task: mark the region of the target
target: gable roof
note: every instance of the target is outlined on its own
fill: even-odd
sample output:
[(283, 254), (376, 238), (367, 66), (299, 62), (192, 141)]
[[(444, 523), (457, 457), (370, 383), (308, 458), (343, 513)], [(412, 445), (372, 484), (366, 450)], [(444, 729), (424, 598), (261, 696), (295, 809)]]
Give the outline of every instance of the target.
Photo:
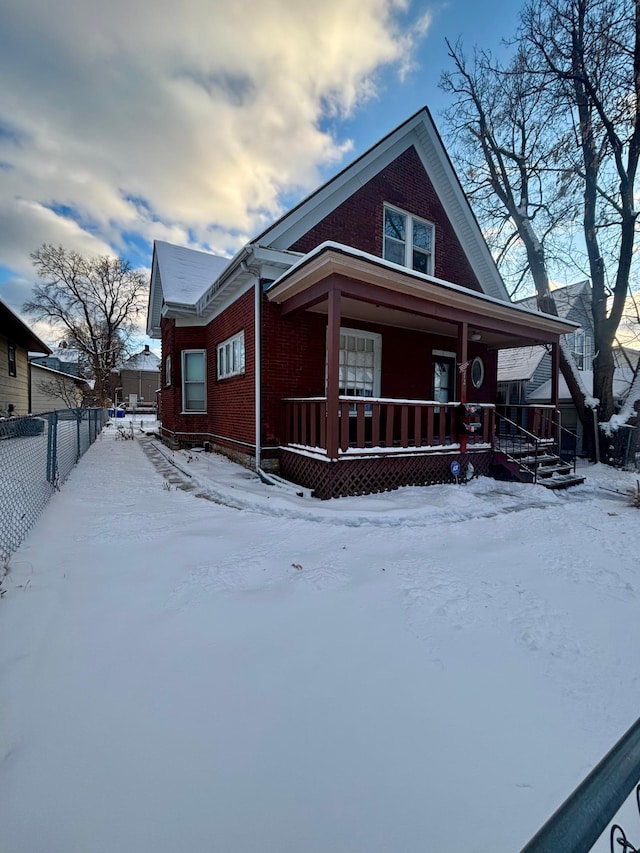
[(198, 300), (211, 284), (217, 280), (230, 262), (229, 258), (173, 244), (163, 241), (155, 240), (154, 244), (147, 321), (147, 331), (148, 335), (159, 334), (160, 315), (164, 304), (179, 306), (181, 308), (193, 308)]
[[(527, 346), (498, 350), (498, 365), (497, 382), (530, 381), (546, 353), (546, 348), (539, 346)], [(529, 308), (520, 302), (518, 306)]]
[(251, 242), (257, 245), (286, 250), (351, 195), (395, 160), (410, 147), (414, 147), (430, 179), (460, 243), (481, 284), (484, 293), (504, 301), (510, 301), (504, 284), (462, 187), (427, 107), (424, 107), (266, 229)]
[(27, 351), (32, 351), (40, 353), (50, 354), (51, 350), (0, 298), (0, 334), (1, 334)]
[(77, 387), (84, 386), (90, 387), (89, 381), (83, 377), (78, 376), (61, 371), (55, 369), (39, 363), (36, 361), (29, 361), (29, 366), (32, 371), (40, 371), (46, 374), (51, 374), (55, 377), (74, 383)]
[[(627, 368), (615, 368), (613, 379), (613, 395), (615, 399), (622, 400), (628, 395), (633, 379), (633, 371)], [(535, 401), (542, 402), (550, 400), (551, 396), (551, 380), (548, 380), (526, 396), (529, 402)], [(565, 402), (571, 401), (571, 396), (565, 379), (561, 373), (559, 381), (559, 402)], [(593, 392), (593, 371), (587, 370), (578, 372), (589, 394)]]
[(159, 241), (154, 243), (147, 332), (151, 336), (159, 337), (163, 301), (185, 315), (204, 317), (211, 313), (229, 291), (237, 291), (255, 278), (276, 279), (302, 255), (290, 250), (294, 243), (365, 184), (392, 163), (412, 146), (418, 155), (457, 238), (479, 282), (484, 294), (503, 302), (511, 302), (504, 284), (428, 109), (424, 107), (281, 217), (247, 244), (231, 260)]
[(127, 359), (115, 368), (116, 371), (127, 371), (125, 370), (156, 372), (160, 371), (161, 360), (159, 356), (147, 348)]
[(155, 251), (161, 278), (163, 295), (166, 302), (189, 305), (193, 305), (210, 284), (216, 280), (229, 263), (229, 258), (172, 244), (164, 241), (155, 241)]
[[(567, 317), (578, 300), (583, 297), (590, 305), (591, 297), (591, 289), (589, 279), (572, 284), (557, 288), (551, 291), (559, 317), (563, 318)], [(533, 310), (537, 310), (537, 296), (536, 295), (517, 300), (516, 304)]]

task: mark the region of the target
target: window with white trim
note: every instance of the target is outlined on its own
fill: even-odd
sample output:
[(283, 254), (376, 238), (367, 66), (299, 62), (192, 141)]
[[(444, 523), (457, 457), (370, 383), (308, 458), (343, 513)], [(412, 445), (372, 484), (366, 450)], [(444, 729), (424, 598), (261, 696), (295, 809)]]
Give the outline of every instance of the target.
[(172, 381), (172, 358), (170, 354), (165, 357), (165, 386), (170, 386)]
[(398, 209), (385, 205), (384, 210), (384, 224), (383, 257), (388, 260), (426, 274), (433, 274), (434, 268), (433, 257), (434, 235), (434, 225)]
[(191, 412), (206, 413), (206, 350), (183, 350), (182, 355), (182, 388), (183, 412)]
[(218, 345), (217, 350), (218, 380), (245, 373), (245, 353), (244, 330)]
[(580, 329), (575, 332), (567, 335), (566, 340), (572, 352), (577, 366), (579, 370), (585, 370), (590, 369), (593, 358), (593, 341), (590, 335)]
[[(381, 348), (382, 338), (381, 334), (346, 328), (340, 328), (339, 368), (339, 394), (343, 396), (374, 397), (380, 396), (381, 388)], [(356, 405), (351, 405), (354, 413)]]

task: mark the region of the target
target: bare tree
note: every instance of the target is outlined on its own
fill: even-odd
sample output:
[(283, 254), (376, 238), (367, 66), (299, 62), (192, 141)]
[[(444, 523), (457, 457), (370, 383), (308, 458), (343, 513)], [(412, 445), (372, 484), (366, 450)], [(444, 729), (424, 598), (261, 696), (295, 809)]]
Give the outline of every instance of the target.
[(91, 398), (88, 392), (88, 386), (85, 380), (77, 379), (74, 382), (74, 377), (65, 377), (54, 374), (45, 379), (39, 379), (37, 385), (39, 391), (51, 398), (59, 400), (63, 404), (65, 408), (76, 408), (85, 406), (89, 403)]
[(462, 164), (481, 163), (477, 171), (463, 170), (472, 198), (480, 199), (479, 214), (499, 249), (501, 267), (518, 286), (526, 274), (534, 281), (540, 309), (555, 313), (549, 285), (550, 271), (562, 263), (591, 278), (596, 355), (594, 359), (594, 401), (586, 393), (566, 351), (561, 355), (562, 370), (585, 428), (590, 427), (589, 406), (597, 403), (600, 422), (608, 422), (614, 413), (612, 349), (629, 288), (637, 214), (633, 203), (640, 149), (640, 4), (635, 0), (528, 0), (521, 15), (521, 27), (512, 45), (514, 58), (505, 67), (478, 51), (468, 63), (460, 44), (448, 45), (455, 70), (443, 76), (443, 87), (456, 97), (448, 116)]
[(144, 276), (131, 268), (130, 264), (121, 258), (103, 257), (87, 258), (66, 248), (43, 244), (31, 257), (40, 281), (34, 286), (33, 298), (25, 304), (24, 310), (38, 320), (47, 321), (55, 328), (63, 330), (68, 341), (76, 347), (88, 362), (95, 381), (94, 396), (98, 405), (105, 405), (109, 399), (109, 382), (110, 372), (128, 351), (129, 344), (136, 329), (136, 321), (143, 307), (143, 300), (147, 287)]

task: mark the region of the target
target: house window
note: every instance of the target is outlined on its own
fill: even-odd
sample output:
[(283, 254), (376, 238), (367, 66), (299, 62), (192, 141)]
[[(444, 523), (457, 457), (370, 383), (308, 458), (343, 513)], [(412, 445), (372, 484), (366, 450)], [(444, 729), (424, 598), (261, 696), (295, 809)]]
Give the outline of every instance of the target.
[(433, 259), (434, 225), (395, 208), (384, 206), (384, 238), (383, 255), (385, 259), (426, 274), (433, 274)]
[(477, 356), (473, 360), (471, 364), (471, 372), (470, 370), (471, 381), (474, 388), (478, 389), (483, 385), (485, 374), (485, 370), (484, 363), (481, 357)]
[(240, 333), (218, 345), (217, 350), (218, 380), (244, 373), (245, 367), (245, 355), (244, 330)]
[(171, 355), (167, 355), (165, 359), (165, 386), (170, 386), (172, 381), (172, 364)]
[(202, 413), (206, 412), (206, 352), (202, 350), (184, 350), (182, 354), (182, 384), (183, 412), (197, 412)]
[(8, 372), (9, 376), (16, 377), (17, 375), (16, 348), (14, 344), (8, 343)]
[[(381, 364), (381, 346), (382, 338), (380, 334), (345, 328), (341, 328), (340, 333), (339, 368), (339, 394), (344, 396), (375, 397), (380, 396)], [(355, 412), (355, 403), (351, 409)]]
[(593, 343), (591, 337), (582, 330), (578, 330), (567, 335), (567, 342), (572, 353), (577, 366), (579, 370), (589, 370), (593, 359)]

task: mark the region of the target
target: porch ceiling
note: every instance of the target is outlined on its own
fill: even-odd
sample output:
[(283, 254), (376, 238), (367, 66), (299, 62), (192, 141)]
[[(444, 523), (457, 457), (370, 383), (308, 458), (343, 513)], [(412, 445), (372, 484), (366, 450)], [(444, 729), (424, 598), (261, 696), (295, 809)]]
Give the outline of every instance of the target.
[(332, 291), (340, 294), (340, 313), (342, 318), (418, 330), (455, 338), (462, 322), (468, 323), (469, 335), (480, 334), (483, 344), (497, 348), (506, 348), (535, 343), (547, 343), (557, 341), (561, 335), (577, 328), (576, 324), (479, 294), (457, 285), (401, 268), (382, 259), (333, 244), (325, 244), (286, 273), (267, 290), (267, 297), (282, 306), (283, 315), (302, 310), (328, 314), (328, 295)]

